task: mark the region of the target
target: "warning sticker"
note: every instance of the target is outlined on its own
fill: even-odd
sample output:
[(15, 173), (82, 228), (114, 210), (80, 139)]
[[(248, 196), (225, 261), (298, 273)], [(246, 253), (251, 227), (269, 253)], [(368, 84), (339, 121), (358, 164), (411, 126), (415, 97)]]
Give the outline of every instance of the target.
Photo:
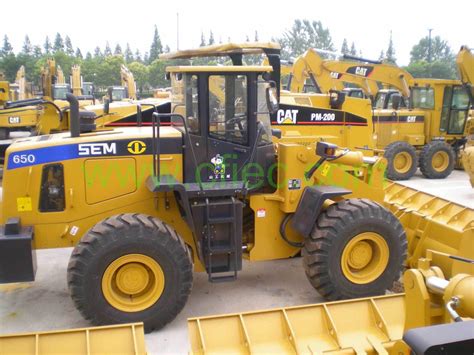
[(32, 211), (32, 202), (31, 197), (18, 197), (17, 200), (17, 208), (18, 212), (25, 212)]
[(264, 218), (266, 215), (266, 210), (264, 209), (258, 209), (257, 212), (257, 217), (260, 218)]
[(297, 190), (301, 189), (301, 179), (289, 179), (288, 182), (288, 189), (291, 190)]

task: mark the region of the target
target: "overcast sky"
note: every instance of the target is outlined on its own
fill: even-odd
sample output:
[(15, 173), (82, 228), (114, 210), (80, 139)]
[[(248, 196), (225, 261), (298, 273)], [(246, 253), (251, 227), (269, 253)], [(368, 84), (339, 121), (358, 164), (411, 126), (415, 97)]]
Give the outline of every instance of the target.
[(111, 1), (90, 0), (70, 1), (20, 1), (5, 1), (2, 7), (0, 35), (7, 34), (16, 52), (20, 50), (26, 33), (34, 44), (43, 44), (47, 34), (53, 42), (56, 32), (70, 36), (74, 47), (80, 47), (83, 53), (91, 51), (98, 45), (103, 49), (108, 40), (112, 49), (119, 42), (123, 49), (128, 41), (134, 51), (137, 47), (142, 53), (149, 50), (155, 23), (163, 43), (169, 45), (172, 50), (176, 50), (177, 28), (177, 13), (179, 13), (179, 45), (181, 49), (197, 47), (200, 43), (201, 31), (208, 37), (211, 29), (217, 41), (244, 41), (247, 34), (252, 40), (256, 29), (261, 40), (269, 40), (273, 37), (277, 37), (292, 25), (294, 19), (301, 18), (321, 21), (330, 31), (336, 48), (340, 50), (344, 38), (355, 42), (357, 49), (362, 50), (364, 57), (378, 59), (381, 50), (387, 48), (391, 30), (399, 65), (408, 64), (410, 50), (432, 27), (434, 36), (438, 35), (447, 40), (456, 53), (463, 43), (474, 47), (473, 0), (397, 0), (393, 1), (359, 0), (266, 1), (223, 1), (204, 0), (184, 1), (151, 1), (139, 0), (125, 1), (121, 0)]

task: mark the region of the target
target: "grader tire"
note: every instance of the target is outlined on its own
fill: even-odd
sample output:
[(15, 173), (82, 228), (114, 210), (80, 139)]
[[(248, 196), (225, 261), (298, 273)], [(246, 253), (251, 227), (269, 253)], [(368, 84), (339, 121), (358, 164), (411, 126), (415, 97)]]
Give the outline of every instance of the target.
[(456, 158), (456, 154), (450, 145), (441, 141), (432, 141), (424, 146), (420, 154), (419, 164), (420, 170), (425, 177), (431, 179), (443, 179), (450, 175), (454, 168)]
[(191, 257), (187, 247), (177, 233), (171, 228), (156, 218), (140, 214), (122, 214), (108, 218), (97, 224), (85, 234), (73, 251), (68, 267), (68, 284), (71, 295), (76, 307), (85, 318), (97, 325), (138, 322), (144, 322), (146, 333), (161, 328), (174, 319), (184, 306), (192, 289), (193, 269)]
[(335, 300), (365, 297), (384, 294), (393, 284), (400, 277), (407, 254), (407, 242), (405, 233), (402, 226), (395, 216), (383, 207), (369, 200), (363, 199), (347, 199), (329, 206), (318, 218), (310, 236), (306, 239), (302, 254), (305, 271), (308, 279), (314, 288), (324, 297), (329, 300)]
[(385, 148), (384, 156), (387, 160), (388, 164), (386, 171), (387, 171), (387, 178), (391, 180), (408, 180), (414, 175), (417, 169), (417, 157), (415, 148), (411, 145), (402, 141), (398, 141), (390, 144)]

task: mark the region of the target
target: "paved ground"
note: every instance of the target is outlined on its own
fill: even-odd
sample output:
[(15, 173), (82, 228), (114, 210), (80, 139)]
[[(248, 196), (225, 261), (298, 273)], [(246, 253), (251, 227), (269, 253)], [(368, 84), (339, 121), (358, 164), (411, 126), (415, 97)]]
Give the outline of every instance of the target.
[[(236, 282), (217, 284), (208, 284), (206, 275), (196, 273), (193, 290), (186, 307), (176, 319), (162, 330), (145, 336), (149, 353), (185, 354), (188, 350), (187, 326), (186, 321), (188, 317), (227, 313), (318, 302), (322, 299), (312, 288), (305, 278), (300, 257), (294, 259), (255, 263), (244, 263), (244, 268)], [(74, 307), (67, 290), (65, 269), (72, 249), (59, 249), (38, 251), (38, 264), (37, 281), (30, 284), (17, 284), (0, 286), (0, 334), (9, 333), (70, 328), (88, 326)], [(448, 179), (439, 181), (422, 179), (420, 174), (405, 184), (470, 207), (474, 209), (474, 190), (470, 187), (467, 176), (463, 171), (455, 171)]]

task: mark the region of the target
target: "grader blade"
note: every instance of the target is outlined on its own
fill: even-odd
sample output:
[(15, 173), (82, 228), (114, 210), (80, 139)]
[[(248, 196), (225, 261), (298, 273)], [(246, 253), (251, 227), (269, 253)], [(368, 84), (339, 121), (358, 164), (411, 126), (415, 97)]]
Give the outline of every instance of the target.
[(133, 324), (128, 324), (66, 330), (6, 335), (0, 336), (0, 353), (5, 354), (41, 355), (54, 354), (67, 354), (71, 355), (78, 354), (88, 355), (97, 354), (132, 354), (136, 355), (147, 354), (146, 350), (144, 334), (144, 328), (142, 323), (135, 323)]
[(392, 182), (385, 189), (385, 206), (392, 211), (401, 222), (406, 232), (408, 244), (408, 252), (407, 267), (412, 268), (417, 267), (418, 259), (425, 256), (428, 249), (443, 253), (453, 255), (447, 259), (440, 254), (434, 255), (433, 262), (442, 269), (445, 276), (450, 277), (458, 273), (465, 273), (474, 275), (474, 265), (456, 259), (459, 258), (474, 259), (474, 210), (438, 197)]

